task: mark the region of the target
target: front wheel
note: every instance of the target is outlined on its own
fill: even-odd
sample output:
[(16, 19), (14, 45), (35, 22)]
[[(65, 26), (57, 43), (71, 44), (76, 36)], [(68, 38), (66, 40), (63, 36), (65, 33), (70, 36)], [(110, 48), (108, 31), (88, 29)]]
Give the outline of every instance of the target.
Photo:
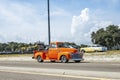
[(87, 52), (83, 49), (82, 48), (81, 53), (84, 53)]
[(66, 63), (68, 62), (68, 60), (66, 56), (62, 56), (61, 58), (61, 62)]
[(39, 63), (44, 61), (42, 59), (40, 55), (39, 57), (38, 55), (37, 60)]

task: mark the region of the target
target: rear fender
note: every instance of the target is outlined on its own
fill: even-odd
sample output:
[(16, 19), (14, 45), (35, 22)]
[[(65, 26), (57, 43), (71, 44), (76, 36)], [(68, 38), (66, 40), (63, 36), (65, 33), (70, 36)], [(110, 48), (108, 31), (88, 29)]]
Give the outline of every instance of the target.
[(39, 56), (41, 56), (42, 59), (45, 59), (46, 58), (45, 53), (41, 52), (37, 52), (35, 55), (35, 59)]

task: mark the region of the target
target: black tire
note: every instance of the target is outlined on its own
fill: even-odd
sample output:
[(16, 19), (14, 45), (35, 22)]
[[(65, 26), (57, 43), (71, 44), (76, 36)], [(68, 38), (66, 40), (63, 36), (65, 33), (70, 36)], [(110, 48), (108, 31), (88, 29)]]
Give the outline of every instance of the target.
[(39, 63), (44, 61), (42, 59), (40, 55), (39, 57), (38, 55), (37, 60)]
[(81, 51), (81, 52), (85, 53), (86, 52), (83, 48)]
[(100, 52), (97, 50), (95, 50), (95, 52)]
[(66, 56), (61, 56), (61, 62), (63, 63), (67, 63), (68, 61), (68, 60)]
[(77, 63), (81, 62), (81, 60), (75, 60), (76, 64)]

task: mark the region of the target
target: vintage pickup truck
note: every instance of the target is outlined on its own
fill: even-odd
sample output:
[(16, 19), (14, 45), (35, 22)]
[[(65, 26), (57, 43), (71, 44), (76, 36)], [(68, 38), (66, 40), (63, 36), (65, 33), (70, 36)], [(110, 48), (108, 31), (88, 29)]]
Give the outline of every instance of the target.
[(70, 60), (72, 60), (76, 62), (81, 62), (79, 61), (83, 60), (83, 56), (84, 52), (82, 51), (80, 51), (74, 48), (69, 48), (68, 46), (70, 45), (67, 45), (63, 42), (52, 42), (49, 46), (49, 47), (44, 50), (40, 51), (34, 51), (34, 56), (31, 58), (36, 59), (37, 59), (38, 62), (43, 62), (45, 60), (50, 60), (52, 62), (59, 61), (65, 63), (66, 63)]

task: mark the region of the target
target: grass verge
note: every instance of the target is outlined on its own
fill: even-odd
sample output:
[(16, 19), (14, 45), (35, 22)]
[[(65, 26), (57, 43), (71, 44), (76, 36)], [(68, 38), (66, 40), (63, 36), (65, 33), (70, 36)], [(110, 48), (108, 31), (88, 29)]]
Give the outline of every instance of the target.
[(103, 55), (120, 55), (120, 50), (108, 50), (110, 51), (102, 52), (97, 52), (89, 53), (85, 53), (85, 55), (92, 55), (93, 57), (93, 55), (97, 56), (98, 54), (98, 56)]

